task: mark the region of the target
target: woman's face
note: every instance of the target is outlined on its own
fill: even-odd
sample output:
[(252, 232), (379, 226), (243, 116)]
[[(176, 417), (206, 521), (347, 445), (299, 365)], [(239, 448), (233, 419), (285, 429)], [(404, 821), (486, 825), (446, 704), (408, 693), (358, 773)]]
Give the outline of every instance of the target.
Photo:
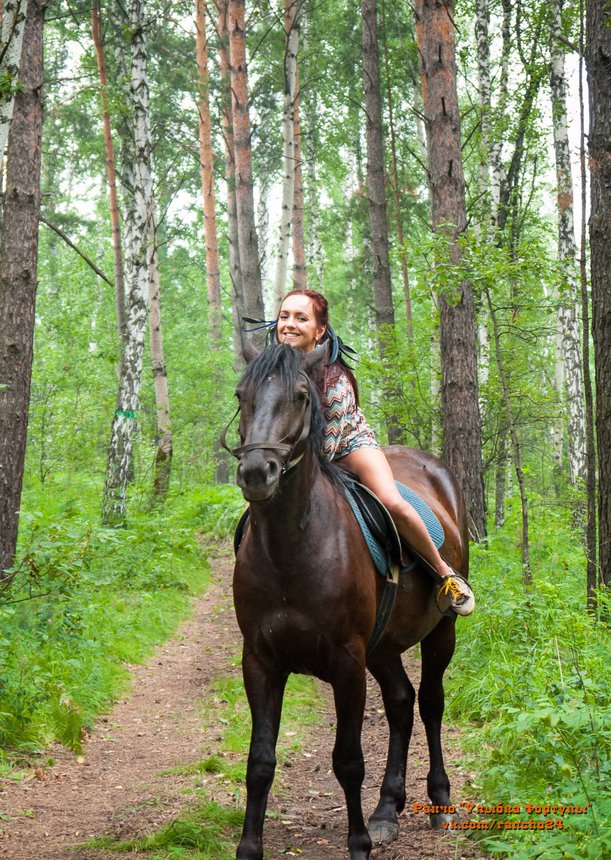
[(325, 327), (318, 324), (313, 301), (307, 296), (299, 294), (287, 296), (282, 305), (278, 316), (277, 333), (279, 342), (285, 343), (306, 353), (314, 349), (318, 341), (325, 332)]

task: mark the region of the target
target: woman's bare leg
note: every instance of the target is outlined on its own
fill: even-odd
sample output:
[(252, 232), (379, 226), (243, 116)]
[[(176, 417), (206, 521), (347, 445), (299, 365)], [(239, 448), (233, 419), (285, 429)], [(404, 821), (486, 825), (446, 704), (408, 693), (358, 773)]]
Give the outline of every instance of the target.
[(351, 472), (380, 499), (391, 515), (399, 533), (435, 570), (442, 581), (447, 580), (440, 591), (450, 586), (445, 592), (450, 600), (450, 605), (461, 614), (469, 614), (474, 606), (473, 596), (469, 586), (443, 559), (428, 532), (422, 519), (414, 507), (404, 500), (397, 489), (390, 466), (383, 451), (378, 448), (360, 448), (341, 458), (337, 463)]

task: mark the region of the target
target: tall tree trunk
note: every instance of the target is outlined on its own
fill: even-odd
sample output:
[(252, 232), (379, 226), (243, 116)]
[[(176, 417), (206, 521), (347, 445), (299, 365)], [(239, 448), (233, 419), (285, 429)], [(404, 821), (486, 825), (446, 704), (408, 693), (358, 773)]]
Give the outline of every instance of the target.
[(214, 166), (209, 99), (208, 53), (206, 29), (206, 0), (195, 0), (196, 50), (199, 80), (199, 147), (204, 219), (209, 325), (213, 350), (219, 349), (221, 341), (221, 290), (219, 256), (217, 233), (214, 176)]
[(589, 610), (595, 611), (597, 607), (598, 568), (597, 563), (597, 519), (596, 464), (593, 389), (590, 368), (590, 299), (588, 289), (587, 266), (587, 185), (585, 115), (584, 82), (585, 32), (585, 15), (584, 0), (579, 1), (579, 69), (578, 74), (580, 133), (580, 201), (581, 209), (580, 258), (579, 262), (582, 316), (582, 346), (586, 427), (586, 523), (585, 534), (587, 605)]
[(92, 0), (92, 30), (93, 40), (96, 52), (100, 89), (100, 93), (104, 133), (105, 151), (109, 196), (109, 203), (114, 257), (115, 291), (117, 322), (119, 336), (120, 354), (122, 354), (125, 346), (126, 339), (125, 297), (124, 274), (119, 209), (117, 190), (115, 158), (111, 127), (110, 113), (108, 103), (108, 84), (102, 38), (101, 16), (99, 0)]
[(295, 178), (294, 113), (297, 67), (298, 33), (296, 22), (298, 7), (298, 0), (284, 0), (284, 23), (285, 43), (284, 66), (283, 135), (283, 188), (281, 210), (280, 232), (274, 284), (274, 314), (278, 310), (286, 290), (289, 248), (293, 215), (293, 201)]
[(590, 239), (593, 330), (596, 383), (596, 426), (598, 447), (599, 485), (598, 507), (600, 579), (607, 586), (611, 581), (611, 242), (609, 238), (611, 223), (611, 89), (611, 12), (607, 4), (594, 0), (586, 0), (586, 43), (588, 71), (590, 118), (589, 147), (589, 160), (591, 179)]
[(398, 167), (397, 151), (391, 78), (384, 1), (382, 0), (382, 19), (384, 31), (384, 55), (386, 79), (386, 93), (388, 109), (388, 119), (392, 161), (393, 191), (398, 244), (405, 305), (407, 333), (409, 341), (413, 341), (413, 325), (411, 299), (407, 260), (407, 249), (405, 243), (399, 190)]
[[(316, 167), (317, 163), (318, 137), (317, 125), (318, 121), (318, 94), (315, 87), (310, 87), (301, 99), (303, 107), (305, 132), (306, 171), (305, 169), (306, 183), (305, 187), (307, 203), (308, 223), (306, 253), (307, 269), (314, 280), (314, 286), (318, 289), (322, 288), (324, 272), (324, 259), (320, 237), (320, 201)], [(304, 10), (302, 29), (303, 37), (304, 56), (308, 58), (308, 36), (310, 24), (307, 7)], [(310, 68), (309, 63), (306, 67), (306, 76), (310, 77)]]
[(149, 297), (150, 313), (149, 328), (150, 348), (156, 405), (157, 435), (153, 480), (153, 497), (160, 502), (165, 501), (169, 488), (173, 451), (167, 371), (164, 356), (161, 317), (159, 262), (156, 241), (152, 249), (149, 285)]
[[(552, 41), (552, 60), (550, 77), (557, 184), (558, 226), (558, 256), (562, 266), (563, 278), (559, 297), (558, 318), (561, 358), (565, 370), (563, 384), (566, 393), (568, 412), (568, 446), (570, 479), (573, 486), (582, 485), (585, 479), (585, 419), (583, 393), (583, 380), (579, 322), (577, 308), (580, 300), (577, 273), (577, 252), (574, 229), (574, 209), (572, 172), (568, 132), (567, 101), (567, 86), (562, 38), (562, 12), (563, 0), (556, 0)], [(559, 392), (561, 398), (564, 392), (561, 388)]]
[[(382, 121), (381, 92), (377, 32), (377, 17), (376, 0), (361, 0), (363, 69), (366, 123), (367, 161), (367, 184), (369, 215), (370, 221), (377, 337), (380, 355), (383, 361), (387, 358), (387, 352), (394, 336), (394, 312), (389, 253), (388, 225), (385, 188), (385, 166)], [(387, 414), (386, 421), (390, 444), (401, 443), (403, 435), (396, 414)], [(387, 390), (386, 395), (392, 399), (394, 393)]]
[[(454, 0), (415, 0), (416, 28), (422, 68), (423, 103), (426, 127), (433, 229), (446, 238), (450, 264), (459, 265), (461, 255), (458, 239), (466, 226), (466, 210), (456, 78), (454, 39)], [(477, 371), (477, 357), (472, 286), (464, 281), (440, 295), (442, 378), (442, 402), (444, 430), (444, 458), (457, 477), (466, 496), (471, 534), (476, 541), (482, 538), (486, 531)]]
[(299, 78), (299, 65), (296, 66), (295, 95), (293, 116), (294, 126), (293, 132), (294, 146), (294, 181), (292, 218), (293, 280), (294, 289), (307, 289), (307, 275), (305, 253), (305, 236), (304, 223), (302, 153)]
[(3, 162), (11, 121), (14, 109), (15, 97), (18, 91), (20, 80), (20, 70), (24, 37), (28, 0), (5, 0), (1, 11), (0, 26), (0, 166)]
[(107, 525), (123, 524), (126, 514), (126, 493), (132, 465), (132, 455), (142, 375), (153, 236), (153, 203), (151, 165), (151, 144), (145, 27), (145, 0), (130, 0), (129, 32), (131, 43), (130, 121), (133, 137), (133, 160), (130, 166), (133, 170), (133, 181), (129, 181), (126, 193), (132, 192), (127, 207), (125, 222), (125, 275), (127, 291), (126, 344), (121, 368), (116, 412), (113, 418), (102, 507), (102, 520)]
[(16, 545), (25, 456), (33, 349), (40, 205), (40, 177), (43, 110), (43, 30), (46, 0), (30, 0), (25, 25), (19, 91), (16, 96), (8, 142), (4, 223), (0, 237), (0, 579), (13, 562)]
[[(251, 153), (251, 127), (250, 123), (247, 78), (245, 18), (245, 0), (229, 0), (228, 13), (228, 24), (231, 78), (233, 130), (236, 184), (236, 203), (240, 259), (245, 315), (257, 319), (263, 318), (264, 312), (257, 237), (254, 215), (253, 179)], [(262, 345), (264, 338), (263, 333), (249, 336), (255, 343)]]
[(241, 362), (244, 343), (244, 334), (242, 324), (242, 317), (245, 312), (242, 279), (240, 264), (236, 193), (235, 165), (229, 48), (229, 42), (227, 18), (228, 12), (228, 0), (219, 0), (218, 7), (217, 29), (219, 37), (219, 64), (221, 83), (221, 109), (224, 147), (225, 178), (227, 190), (228, 249), (232, 302), (232, 322), (233, 346), (237, 362)]

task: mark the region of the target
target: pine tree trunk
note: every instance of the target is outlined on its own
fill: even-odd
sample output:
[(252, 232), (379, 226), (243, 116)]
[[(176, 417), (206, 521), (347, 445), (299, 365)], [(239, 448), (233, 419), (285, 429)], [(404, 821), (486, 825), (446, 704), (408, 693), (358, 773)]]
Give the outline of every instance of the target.
[(299, 80), (299, 69), (298, 64), (296, 68), (295, 96), (293, 116), (294, 122), (293, 136), (294, 140), (294, 183), (292, 221), (293, 251), (293, 288), (298, 289), (307, 289), (307, 275), (305, 253), (305, 236), (304, 223), (302, 153), (301, 136), (300, 101)]
[[(466, 227), (465, 187), (463, 174), (454, 46), (454, 17), (452, 0), (417, 0), (415, 5), (417, 38), (421, 57), (423, 101), (427, 138), (433, 229), (447, 238), (450, 259), (443, 262), (458, 265), (461, 255), (458, 239)], [(475, 540), (482, 538), (486, 531), (477, 371), (477, 357), (472, 286), (464, 281), (440, 297), (442, 376), (442, 401), (444, 432), (444, 458), (458, 479), (466, 496), (471, 534)]]
[(280, 231), (274, 283), (274, 314), (278, 311), (286, 290), (289, 251), (293, 211), (293, 201), (295, 178), (294, 113), (296, 86), (298, 35), (298, 30), (296, 26), (297, 0), (284, 0), (284, 21), (285, 43), (284, 69), (283, 134), (283, 190), (282, 197)]
[(133, 136), (133, 160), (126, 159), (124, 171), (130, 166), (133, 170), (133, 177), (127, 180), (126, 192), (133, 191), (126, 208), (125, 225), (125, 276), (127, 292), (126, 299), (126, 344), (121, 368), (116, 412), (113, 418), (102, 507), (102, 521), (107, 525), (117, 525), (124, 522), (126, 514), (126, 493), (132, 465), (132, 455), (142, 374), (153, 235), (153, 202), (151, 168), (152, 147), (151, 143), (145, 31), (145, 5), (143, 0), (130, 0), (129, 33), (131, 44), (130, 120)]
[(5, 0), (0, 17), (0, 97), (0, 165), (3, 163), (18, 85), (20, 78), (20, 73), (28, 0)]
[[(240, 261), (245, 315), (258, 320), (264, 316), (258, 246), (254, 215), (253, 179), (250, 141), (251, 133), (248, 98), (245, 21), (245, 0), (229, 0), (228, 19), (234, 150), (236, 185), (236, 205)], [(261, 346), (265, 336), (259, 333), (248, 337)]]
[(103, 50), (100, 5), (99, 0), (92, 0), (92, 34), (96, 53), (100, 86), (100, 93), (104, 134), (105, 152), (109, 194), (109, 203), (114, 257), (115, 291), (117, 322), (119, 337), (120, 351), (123, 352), (126, 340), (125, 293), (123, 260), (114, 150), (108, 101), (108, 85), (105, 59)]
[(206, 0), (195, 0), (196, 51), (199, 79), (199, 147), (204, 219), (209, 325), (213, 350), (219, 349), (221, 341), (221, 321), (222, 317), (220, 268), (217, 232), (214, 178), (214, 166), (209, 97), (208, 51), (206, 29)]
[(592, 313), (596, 385), (596, 423), (599, 476), (598, 514), (599, 520), (599, 561), (601, 582), (607, 585), (611, 582), (611, 242), (609, 238), (611, 223), (611, 87), (611, 13), (607, 5), (596, 0), (586, 0), (586, 35), (590, 114), (589, 159), (591, 182), (591, 205), (589, 226), (591, 257)]
[(173, 451), (167, 371), (164, 354), (161, 319), (160, 284), (157, 246), (154, 242), (152, 251), (149, 292), (150, 317), (149, 326), (150, 349), (155, 395), (157, 430), (156, 450), (153, 477), (153, 497), (160, 502), (165, 502), (169, 488)]
[(43, 32), (46, 3), (42, 0), (30, 0), (25, 23), (19, 91), (16, 95), (7, 149), (5, 216), (0, 239), (0, 579), (13, 562), (17, 542), (18, 523), (24, 468), (33, 352), (40, 203), (40, 176), (43, 109)]
[(219, 38), (219, 66), (221, 82), (221, 109), (223, 132), (225, 173), (227, 192), (227, 230), (229, 265), (232, 300), (232, 321), (233, 347), (237, 362), (241, 363), (244, 344), (242, 321), (245, 310), (240, 262), (237, 214), (234, 146), (230, 68), (229, 57), (229, 41), (227, 20), (228, 10), (228, 0), (219, 0), (218, 7), (217, 29)]
[(390, 69), (384, 5), (382, 4), (384, 35), (384, 52), (386, 79), (386, 91), (388, 110), (388, 118), (391, 148), (393, 181), (392, 181), (398, 242), (405, 306), (408, 340), (413, 341), (413, 326), (411, 300), (407, 260), (407, 250), (404, 237), (399, 188), (397, 151)]
[(565, 70), (561, 13), (563, 0), (556, 0), (552, 44), (552, 59), (550, 79), (557, 183), (558, 227), (558, 254), (563, 274), (558, 311), (559, 343), (564, 372), (563, 387), (558, 391), (561, 398), (566, 390), (568, 413), (568, 446), (570, 479), (573, 486), (582, 486), (585, 479), (585, 418), (583, 394), (583, 377), (580, 344), (580, 329), (578, 315), (578, 306), (580, 299), (577, 266), (577, 252), (574, 229), (574, 209), (572, 171), (568, 132), (567, 101), (567, 84)]

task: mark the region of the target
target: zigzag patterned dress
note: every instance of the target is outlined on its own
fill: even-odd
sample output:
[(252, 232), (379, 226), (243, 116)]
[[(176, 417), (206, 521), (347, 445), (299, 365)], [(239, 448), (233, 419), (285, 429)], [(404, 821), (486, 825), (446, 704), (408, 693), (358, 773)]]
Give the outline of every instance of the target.
[(342, 372), (339, 377), (328, 384), (325, 391), (320, 397), (326, 424), (322, 446), (322, 457), (329, 461), (339, 459), (359, 448), (370, 447), (379, 448), (374, 433), (368, 424), (361, 409), (357, 406), (353, 386), (348, 376)]

